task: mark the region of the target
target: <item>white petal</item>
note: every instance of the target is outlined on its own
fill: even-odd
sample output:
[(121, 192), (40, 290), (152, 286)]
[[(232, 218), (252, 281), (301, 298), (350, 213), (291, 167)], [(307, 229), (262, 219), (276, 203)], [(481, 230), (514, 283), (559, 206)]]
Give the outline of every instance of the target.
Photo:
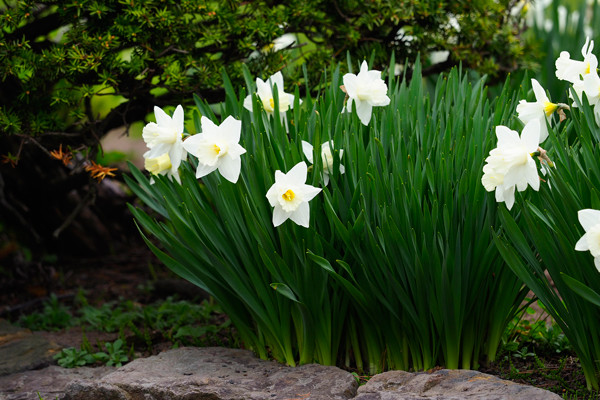
[(329, 174), (324, 171), (323, 172), (322, 176), (323, 180), (323, 185), (326, 186), (328, 185), (330, 178), (329, 179)]
[(528, 152), (532, 152), (536, 151), (539, 146), (540, 140), (540, 120), (533, 120), (528, 122), (523, 129), (521, 136), (521, 140)]
[(173, 116), (172, 121), (173, 125), (176, 130), (177, 133), (183, 133), (184, 129), (184, 111), (181, 105), (178, 105), (175, 110)]
[(259, 78), (257, 78), (257, 93), (261, 100), (263, 100), (272, 98), (272, 90), (270, 86)]
[(595, 267), (597, 268), (598, 272), (600, 272), (600, 257), (595, 257), (594, 260)]
[(213, 133), (218, 131), (218, 126), (211, 120), (205, 116), (201, 116), (201, 125), (202, 133), (204, 134), (208, 134)]
[(165, 143), (158, 143), (157, 145), (153, 147), (150, 151), (147, 152), (143, 155), (147, 158), (153, 158), (169, 152), (171, 147), (169, 144)]
[(541, 118), (543, 119), (540, 119), (540, 133), (539, 142), (541, 143), (545, 141), (548, 137), (549, 136), (548, 127), (545, 119)]
[(305, 141), (302, 141), (301, 143), (303, 152), (308, 161), (312, 164), (314, 163), (313, 160), (313, 146), (309, 143)]
[(302, 185), (297, 188), (298, 195), (301, 196), (302, 200), (305, 201), (309, 201), (313, 199), (322, 189), (309, 185)]
[(372, 112), (372, 106), (366, 102), (360, 102), (356, 101), (357, 105), (356, 110), (360, 120), (363, 125), (368, 125), (370, 121)]
[[(289, 105), (290, 110), (291, 109), (293, 109), (295, 96), (294, 95), (282, 92), (280, 92), (279, 96), (287, 96)], [(303, 103), (302, 102), (301, 98), (299, 101), (299, 104)]]
[(219, 127), (223, 136), (228, 143), (238, 143), (240, 139), (241, 131), (241, 121), (236, 119), (232, 116), (228, 116), (221, 124)]
[(600, 224), (600, 211), (593, 209), (583, 209), (578, 211), (578, 218), (580, 223), (586, 232), (595, 225)]
[(498, 140), (498, 147), (504, 147), (510, 145), (514, 146), (520, 142), (518, 133), (516, 131), (512, 130), (505, 126), (499, 125), (495, 128), (496, 135)]
[(510, 210), (514, 204), (515, 199), (514, 194), (514, 186), (513, 186), (509, 188), (505, 190), (504, 189), (503, 195), (504, 201), (508, 210)]
[(246, 153), (246, 149), (245, 149), (240, 145), (236, 143), (231, 145), (230, 146), (227, 154), (231, 157), (234, 158), (239, 158), (241, 155)]
[(172, 146), (169, 152), (169, 156), (171, 160), (172, 168), (173, 172), (177, 170), (183, 158), (187, 155), (185, 150), (181, 141), (176, 141)]
[(271, 88), (275, 86), (276, 85), (278, 91), (283, 92), (284, 88), (283, 77), (281, 71), (278, 71), (268, 79)]
[(296, 184), (303, 184), (306, 182), (307, 174), (307, 166), (305, 162), (300, 162), (294, 166), (286, 175), (287, 180)]
[(297, 224), (304, 227), (308, 228), (310, 220), (310, 208), (308, 202), (302, 202), (295, 211), (291, 213), (290, 218)]
[(352, 98), (356, 97), (358, 80), (356, 75), (349, 73), (348, 73), (343, 76), (343, 81), (346, 92), (348, 96)]
[(211, 173), (217, 169), (217, 165), (212, 166), (200, 163), (199, 162), (197, 167), (196, 174), (196, 178), (198, 179), (203, 177)]
[(362, 65), (361, 63), (360, 73), (367, 73), (369, 69), (368, 65), (366, 61), (367, 60), (363, 60)]
[(540, 179), (537, 171), (537, 167), (534, 160), (530, 159), (529, 161), (528, 159), (528, 167), (526, 171), (526, 179), (529, 184), (535, 191), (539, 190), (540, 183)]
[(522, 99), (517, 106), (516, 111), (519, 119), (525, 124), (529, 122), (534, 119), (539, 119), (543, 116), (545, 116), (542, 104), (528, 102)]
[(243, 107), (252, 112), (253, 110), (253, 106), (252, 95), (248, 95), (244, 100)]
[(285, 180), (286, 176), (282, 171), (278, 170), (276, 170), (275, 173), (275, 182), (280, 183), (278, 182), (282, 182)]
[(584, 234), (578, 241), (575, 246), (575, 250), (580, 251), (585, 251), (589, 250), (587, 234)]
[(269, 189), (266, 194), (266, 196), (271, 206), (275, 206), (278, 202), (277, 198), (279, 194), (279, 190), (278, 189), (277, 184), (273, 184)]
[(197, 157), (198, 157), (198, 149), (200, 145), (204, 140), (203, 135), (201, 134), (196, 134), (186, 138), (182, 143), (183, 148), (189, 153)]
[(544, 90), (537, 80), (533, 79), (531, 79), (532, 88), (534, 92), (537, 102), (541, 102), (543, 103), (549, 101), (545, 91)]
[(238, 179), (240, 174), (241, 164), (241, 159), (238, 157), (234, 158), (224, 157), (218, 168), (219, 172), (224, 178), (233, 183), (236, 183)]
[(281, 207), (277, 206), (276, 205), (273, 211), (272, 224), (273, 222), (274, 227), (276, 227), (280, 225), (284, 222), (290, 217), (290, 213), (284, 211)]
[(172, 122), (172, 120), (160, 107), (156, 106), (154, 107), (154, 111), (156, 122), (157, 124), (163, 126), (169, 126)]

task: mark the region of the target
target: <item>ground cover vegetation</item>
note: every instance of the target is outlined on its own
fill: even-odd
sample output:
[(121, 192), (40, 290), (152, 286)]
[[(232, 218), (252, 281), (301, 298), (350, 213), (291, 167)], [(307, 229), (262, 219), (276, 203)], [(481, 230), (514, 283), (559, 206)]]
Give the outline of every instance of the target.
[[(90, 290), (85, 292), (79, 291), (72, 300), (60, 300), (53, 296), (41, 305), (40, 310), (14, 317), (14, 323), (38, 331), (50, 331), (59, 336), (79, 335), (81, 339), (76, 347), (66, 347), (55, 358), (62, 367), (71, 368), (81, 366), (107, 365), (112, 357), (119, 357), (123, 363), (167, 349), (185, 345), (220, 346), (240, 346), (239, 337), (215, 303), (178, 300), (174, 298), (162, 299), (156, 302), (135, 298), (130, 298), (96, 305), (90, 304), (90, 297), (97, 294)], [(515, 318), (509, 324), (502, 337), (497, 361), (481, 367), (480, 371), (521, 383), (537, 386), (554, 392), (566, 399), (595, 399), (597, 394), (586, 389), (585, 378), (576, 357), (568, 341), (558, 326), (549, 324), (547, 320)], [(371, 377), (350, 369), (362, 385)], [(113, 336), (97, 339), (97, 332), (112, 332)], [(185, 336), (173, 335), (173, 331), (182, 332), (196, 332)], [(533, 309), (529, 308), (528, 315), (533, 314)], [(141, 336), (135, 332), (146, 332)], [(70, 316), (67, 324), (65, 316)]]
[[(312, 83), (317, 84), (323, 69), (333, 61), (343, 60), (347, 52), (361, 59), (375, 52), (375, 65), (383, 66), (393, 50), (400, 61), (424, 55), (427, 73), (439, 72), (459, 63), (499, 78), (527, 63), (530, 47), (518, 38), (524, 27), (520, 9), (511, 2), (483, 0), (434, 4), (426, 2), (333, 2), (317, 0), (284, 3), (269, 1), (113, 1), (69, 0), (43, 1), (10, 0), (0, 2), (0, 133), (2, 230), (18, 237), (12, 243), (28, 248), (37, 261), (47, 253), (67, 252), (63, 242), (76, 243), (82, 253), (111, 251), (109, 244), (127, 236), (115, 226), (99, 229), (100, 221), (110, 221), (111, 212), (94, 206), (94, 199), (101, 197), (104, 188), (96, 182), (118, 172), (99, 163), (99, 140), (112, 129), (143, 121), (155, 105), (192, 104), (193, 92), (210, 103), (223, 101), (224, 93), (221, 71), (226, 68), (235, 87), (243, 83), (242, 65), (246, 65), (254, 76), (268, 75), (285, 68), (289, 85), (300, 85), (301, 91), (315, 89), (306, 85), (300, 65), (305, 64)], [(444, 52), (445, 56), (432, 63), (426, 55), (433, 51)], [(285, 34), (293, 35), (291, 41), (280, 38)], [(97, 218), (85, 217), (92, 212)]]

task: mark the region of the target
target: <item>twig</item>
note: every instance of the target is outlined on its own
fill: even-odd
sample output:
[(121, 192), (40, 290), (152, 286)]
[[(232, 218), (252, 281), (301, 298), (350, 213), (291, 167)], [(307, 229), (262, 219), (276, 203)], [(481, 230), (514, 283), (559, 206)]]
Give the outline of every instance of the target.
[(94, 185), (86, 194), (86, 195), (82, 201), (78, 203), (74, 210), (71, 213), (65, 220), (62, 225), (57, 228), (53, 233), (53, 238), (58, 238), (61, 232), (65, 229), (72, 223), (76, 216), (80, 213), (82, 209), (93, 201), (95, 197), (94, 189)]

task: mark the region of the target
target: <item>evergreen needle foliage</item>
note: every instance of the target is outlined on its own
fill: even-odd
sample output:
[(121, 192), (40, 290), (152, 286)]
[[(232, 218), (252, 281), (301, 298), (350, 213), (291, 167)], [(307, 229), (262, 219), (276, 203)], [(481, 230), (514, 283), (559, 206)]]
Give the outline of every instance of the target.
[[(140, 208), (130, 207), (152, 250), (170, 269), (209, 292), (231, 319), (246, 346), (263, 358), (271, 356), (290, 365), (314, 362), (351, 366), (372, 373), (387, 369), (427, 369), (441, 364), (449, 368), (475, 368), (481, 360), (494, 360), (504, 330), (518, 310), (526, 292), (521, 282), (505, 265), (494, 244), (490, 227), (499, 225), (495, 202), (481, 185), (481, 170), (486, 155), (494, 145), (493, 126), (507, 121), (514, 108), (515, 95), (506, 87), (498, 101), (489, 102), (484, 79), (471, 82), (460, 69), (439, 77), (431, 94), (426, 90), (417, 61), (411, 83), (388, 77), (390, 105), (375, 108), (369, 126), (362, 125), (356, 113), (340, 113), (344, 105), (339, 68), (323, 79), (318, 97), (305, 96), (301, 104), (297, 89), (293, 109), (287, 112), (288, 125), (282, 125), (275, 95), (275, 114), (269, 118), (255, 97), (253, 114), (243, 108), (244, 90), (236, 94), (225, 76), (227, 97), (218, 119), (199, 97), (193, 119), (199, 131), (201, 115), (218, 123), (230, 115), (242, 121), (241, 144), (245, 149), (239, 182), (233, 184), (214, 172), (198, 181), (194, 175), (196, 159), (181, 164), (181, 185), (162, 176), (148, 177), (132, 167), (133, 178), (125, 177), (130, 187), (157, 215), (151, 216)], [(275, 170), (286, 172), (303, 160), (302, 139), (316, 147), (333, 139), (333, 167), (329, 184), (310, 202), (310, 227), (306, 229), (289, 221), (274, 229), (272, 222), (272, 208), (264, 195), (271, 186)], [(307, 183), (321, 188), (323, 163), (317, 150), (313, 166), (309, 170)], [(253, 77), (246, 75), (247, 87), (253, 93)], [(339, 164), (345, 165), (345, 174), (339, 174)]]

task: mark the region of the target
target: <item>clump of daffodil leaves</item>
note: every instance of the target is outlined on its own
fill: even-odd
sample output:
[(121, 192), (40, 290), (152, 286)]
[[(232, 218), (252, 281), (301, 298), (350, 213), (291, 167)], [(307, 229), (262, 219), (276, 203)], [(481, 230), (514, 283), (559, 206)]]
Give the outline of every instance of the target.
[[(544, 89), (535, 79), (530, 80), (535, 102), (520, 101), (515, 110), (518, 118), (524, 125), (521, 135), (503, 126), (496, 126), (497, 147), (490, 152), (483, 170), (482, 182), (487, 191), (495, 190), (496, 200), (506, 202), (506, 207), (499, 206), (502, 231), (494, 233), (494, 241), (507, 265), (530, 287), (565, 334), (577, 354), (589, 388), (597, 390), (599, 386), (600, 366), (600, 288), (600, 153), (600, 81), (597, 57), (593, 54), (594, 42), (587, 38), (579, 55), (572, 56), (566, 51), (561, 52), (555, 63), (555, 75), (557, 79), (569, 82), (570, 87), (564, 98), (568, 104), (551, 102)], [(538, 175), (535, 159), (539, 159), (542, 176)], [(519, 201), (515, 201), (515, 189), (523, 193)], [(507, 211), (517, 204), (516, 210)], [(534, 191), (526, 190), (530, 186)]]
[[(211, 294), (235, 324), (244, 345), (263, 358), (271, 357), (290, 365), (313, 363), (351, 367), (373, 374), (386, 369), (423, 370), (442, 365), (451, 368), (476, 368), (480, 362), (494, 360), (505, 326), (519, 311), (528, 290), (505, 264), (492, 239), (500, 232), (499, 209), (495, 198), (486, 191), (498, 188), (507, 204), (514, 190), (538, 184), (534, 177), (533, 142), (539, 139), (539, 119), (524, 138), (510, 127), (518, 96), (506, 87), (500, 99), (489, 99), (484, 79), (472, 80), (458, 69), (439, 77), (432, 92), (424, 85), (417, 62), (411, 81), (394, 75), (395, 60), (388, 67), (348, 63), (349, 73), (342, 76), (336, 68), (325, 74), (326, 86), (317, 97), (305, 96), (279, 73), (265, 79), (245, 75), (246, 87), (236, 92), (225, 76), (227, 100), (215, 109), (196, 97), (196, 108), (184, 112), (155, 109), (155, 120), (143, 129), (149, 149), (145, 157), (150, 177), (133, 167), (128, 184), (152, 213), (130, 206), (149, 246), (167, 267)], [(496, 147), (495, 125), (508, 126), (500, 130), (518, 149), (501, 150), (525, 162), (524, 167), (508, 174), (499, 162), (489, 162), (495, 174), (483, 186), (481, 172), (488, 154)], [(196, 132), (184, 132), (185, 119)], [(497, 180), (506, 175), (505, 187)]]

